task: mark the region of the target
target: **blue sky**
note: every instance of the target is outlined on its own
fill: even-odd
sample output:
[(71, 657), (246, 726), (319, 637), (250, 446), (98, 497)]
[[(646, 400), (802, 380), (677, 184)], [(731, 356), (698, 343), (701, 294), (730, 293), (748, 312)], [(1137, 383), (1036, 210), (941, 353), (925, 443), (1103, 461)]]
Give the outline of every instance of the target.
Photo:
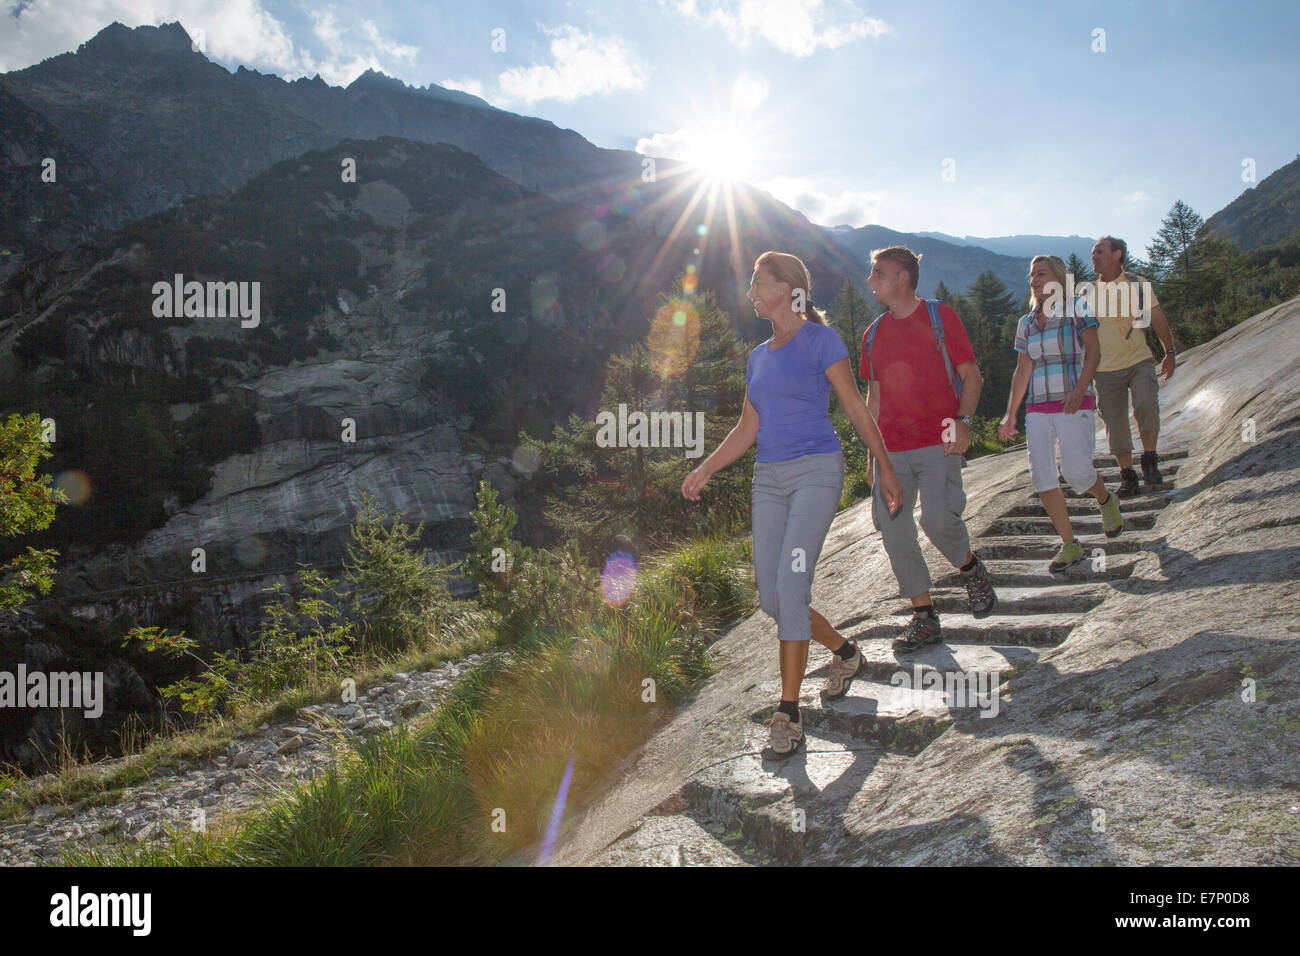
[(0, 26), (0, 70), (16, 69), (72, 48), (115, 19), (131, 26), (175, 20), (204, 31), (208, 57), (232, 70), (241, 64), (290, 78), (319, 72), (331, 84), (345, 84), (370, 67), (415, 84), (449, 84), (477, 93), (495, 105), (571, 127), (598, 145), (694, 159), (762, 186), (824, 225), (876, 223), (907, 231), (934, 230), (961, 235), (1115, 233), (1141, 249), (1178, 197), (1206, 217), (1245, 190), (1243, 162), (1261, 179), (1300, 153), (1299, 5), (1292, 2), (920, 2), (904, 5), (842, 0), (620, 0), (616, 3), (396, 0), (354, 4), (269, 0), (19, 0), (8, 0)]

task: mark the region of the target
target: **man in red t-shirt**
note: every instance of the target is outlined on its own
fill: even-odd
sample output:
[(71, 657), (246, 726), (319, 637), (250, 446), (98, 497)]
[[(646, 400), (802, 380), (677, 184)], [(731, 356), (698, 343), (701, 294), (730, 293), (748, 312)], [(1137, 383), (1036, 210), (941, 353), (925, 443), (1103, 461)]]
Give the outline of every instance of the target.
[(951, 383), (925, 301), (915, 294), (919, 279), (919, 257), (904, 246), (896, 246), (872, 251), (872, 270), (867, 282), (878, 302), (890, 309), (877, 322), (869, 351), (864, 333), (859, 375), (869, 381), (868, 407), (877, 423), (904, 491), (903, 506), (892, 516), (878, 493), (873, 468), (873, 521), (881, 535), (902, 595), (911, 599), (913, 617), (893, 647), (906, 652), (940, 640), (940, 626), (930, 593), (931, 578), (920, 548), (913, 512), (919, 492), (922, 530), (939, 551), (959, 569), (973, 617), (985, 617), (998, 603), (983, 562), (969, 549), (970, 540), (962, 515), (966, 500), (961, 473), (969, 445), (971, 417), (978, 403), (982, 380), (969, 339), (957, 312), (945, 304), (938, 308), (949, 360), (961, 382), (960, 401)]

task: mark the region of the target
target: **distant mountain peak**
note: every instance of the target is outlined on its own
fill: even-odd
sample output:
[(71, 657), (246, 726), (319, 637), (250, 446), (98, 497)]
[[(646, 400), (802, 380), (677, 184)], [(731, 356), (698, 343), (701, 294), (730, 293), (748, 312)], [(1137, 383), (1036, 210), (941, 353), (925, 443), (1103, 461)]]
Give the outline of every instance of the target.
[(402, 92), (406, 92), (410, 89), (403, 81), (373, 69), (367, 69), (349, 84), (346, 89), (351, 90), (360, 88), (365, 89), (376, 89)]
[(157, 26), (146, 25), (130, 28), (115, 20), (77, 48), (77, 54), (117, 56), (137, 56), (171, 52), (192, 53), (192, 38), (179, 21), (161, 24)]
[(372, 69), (367, 69), (345, 88), (349, 91), (370, 91), (406, 94), (459, 103), (487, 109), (496, 109), (481, 98), (459, 90), (450, 89), (431, 83), (424, 87), (410, 85), (401, 80)]

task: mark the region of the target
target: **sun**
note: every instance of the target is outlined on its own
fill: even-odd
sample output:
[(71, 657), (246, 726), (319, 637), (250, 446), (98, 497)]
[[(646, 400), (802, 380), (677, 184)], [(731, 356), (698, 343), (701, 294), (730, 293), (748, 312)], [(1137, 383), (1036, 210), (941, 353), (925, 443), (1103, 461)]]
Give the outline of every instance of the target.
[(713, 127), (696, 135), (685, 160), (699, 170), (702, 176), (711, 182), (737, 182), (752, 178), (754, 171), (755, 148), (747, 133), (739, 127), (729, 126)]

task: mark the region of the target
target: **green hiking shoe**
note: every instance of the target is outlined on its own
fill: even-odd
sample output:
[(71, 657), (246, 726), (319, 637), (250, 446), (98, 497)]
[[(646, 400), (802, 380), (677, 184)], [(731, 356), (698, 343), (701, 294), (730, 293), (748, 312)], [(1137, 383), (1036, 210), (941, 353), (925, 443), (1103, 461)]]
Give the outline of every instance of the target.
[(1107, 537), (1112, 538), (1116, 537), (1124, 531), (1124, 522), (1120, 512), (1118, 499), (1115, 493), (1110, 493), (1106, 501), (1099, 505), (1104, 533)]
[(1086, 555), (1083, 548), (1076, 539), (1064, 544), (1049, 564), (1049, 572), (1058, 573), (1065, 571), (1068, 567), (1085, 559)]

